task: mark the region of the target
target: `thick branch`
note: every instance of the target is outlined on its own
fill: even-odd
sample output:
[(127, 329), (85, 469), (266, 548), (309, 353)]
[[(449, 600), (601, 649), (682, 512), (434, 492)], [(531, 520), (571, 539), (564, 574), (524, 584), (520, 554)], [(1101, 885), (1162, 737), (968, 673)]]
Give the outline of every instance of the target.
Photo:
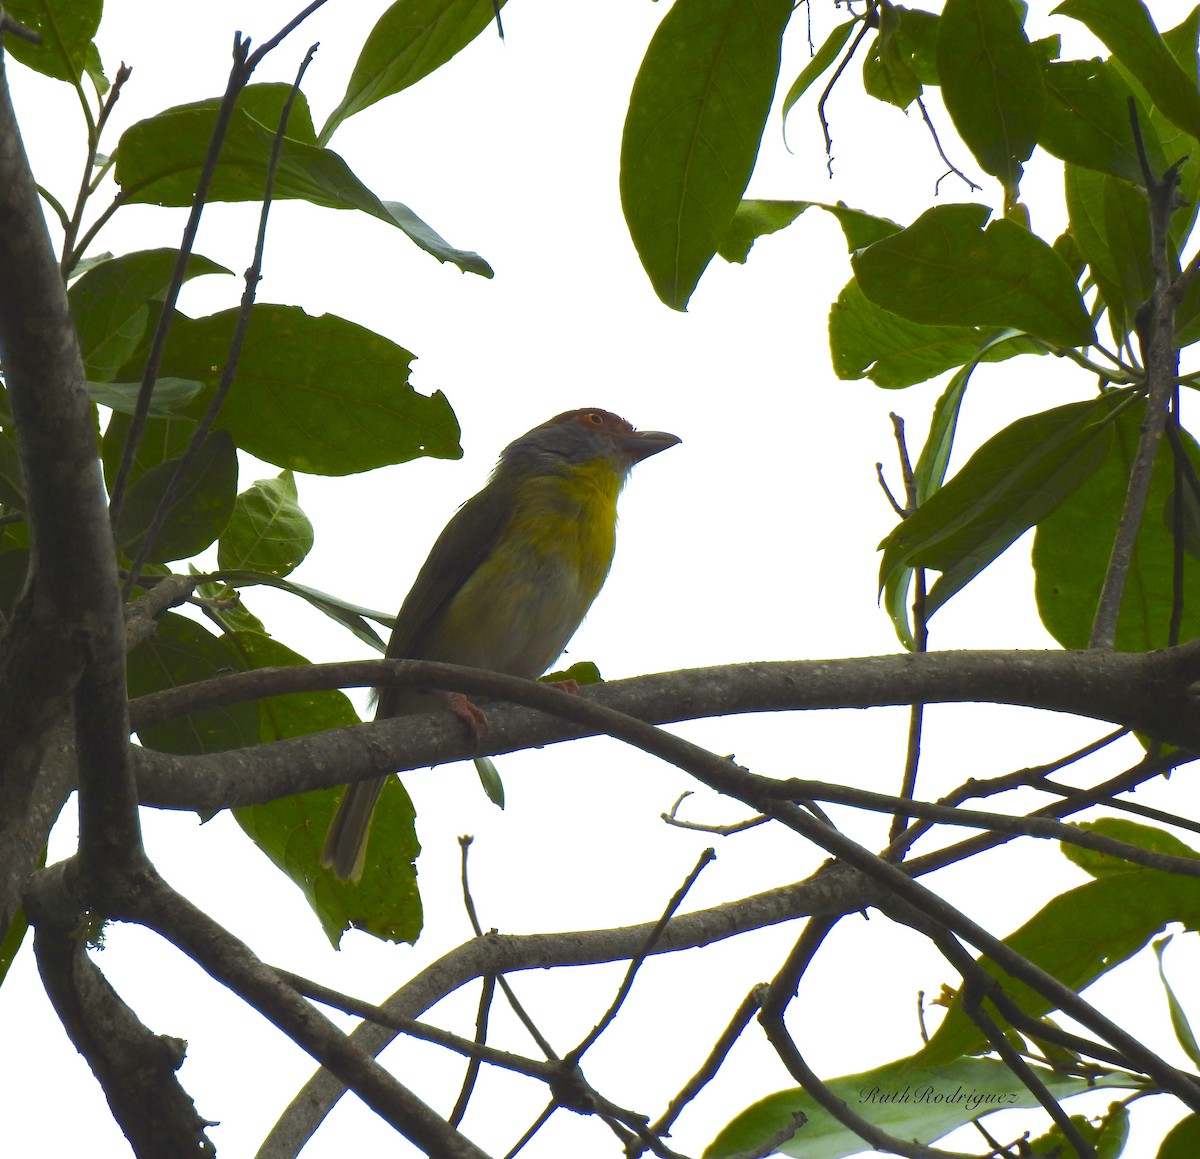
[[(674, 761), (687, 744), (662, 732), (622, 732), (602, 709), (608, 707), (653, 724), (750, 712), (869, 707), (918, 703), (992, 702), (1070, 713), (1120, 724), (1190, 749), (1200, 750), (1200, 724), (1191, 687), (1200, 677), (1200, 644), (1149, 653), (1069, 652), (956, 652), (738, 665), (648, 676), (591, 687), (574, 698), (551, 686), (445, 665), (408, 661), (395, 663), (408, 682), (483, 695), (503, 696), (545, 709), (542, 713), (499, 705), (489, 710), (486, 743), (478, 749), (450, 713), (438, 713), (374, 722), (226, 753), (186, 757), (134, 750), (142, 802), (160, 807), (209, 811), (272, 800), (299, 792), (486, 754), (497, 754), (608, 732)], [(253, 686), (275, 692), (324, 686), (321, 667), (241, 674), (176, 691), (192, 705), (215, 703), (199, 693), (220, 687), (242, 700)], [(331, 684), (377, 684), (387, 662), (367, 661), (328, 667)]]
[(0, 702), (4, 707), (5, 752), (0, 756), (0, 794), (21, 812), (29, 799), (36, 768), (51, 728), (66, 715), (66, 697), (83, 674), (75, 712), (83, 843), (91, 855), (135, 856), (140, 847), (134, 782), (129, 774), (124, 681), (123, 619), (89, 399), (65, 293), (5, 83), (0, 83), (0, 269), (20, 274), (0, 279), (0, 344), (22, 466), (32, 549), (29, 584), (14, 617), (0, 664)]

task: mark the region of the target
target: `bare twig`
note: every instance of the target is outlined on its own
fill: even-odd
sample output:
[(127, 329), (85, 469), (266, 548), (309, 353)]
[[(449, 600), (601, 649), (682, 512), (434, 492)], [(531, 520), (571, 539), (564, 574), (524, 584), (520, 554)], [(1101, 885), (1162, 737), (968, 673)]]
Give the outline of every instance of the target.
[(584, 1054), (599, 1038), (615, 1018), (628, 995), (639, 969), (704, 868), (715, 858), (715, 852), (711, 847), (702, 852), (694, 868), (669, 901), (661, 916), (652, 929), (641, 952), (631, 958), (625, 976), (611, 1005), (593, 1029), (567, 1056), (568, 1061), (578, 1063)]
[[(669, 1104), (665, 1112), (650, 1128), (653, 1133), (660, 1136), (668, 1134), (672, 1125), (686, 1107), (715, 1076), (745, 1028), (758, 1010), (756, 991), (752, 991), (743, 1000), (702, 1065)], [(635, 1150), (628, 1159), (637, 1159), (641, 1152)]]
[[(557, 1061), (559, 1056), (534, 1022), (532, 1018), (516, 996), (506, 978), (497, 974), (496, 979), (511, 1008), (547, 1059)], [(483, 929), (478, 919), (475, 906), (469, 885), (468, 868), (468, 850), (473, 841), (472, 837), (464, 836), (459, 838), (462, 855), (461, 860), (461, 879), (465, 905), (471, 925), (476, 937), (484, 937)]]
[[(135, 589), (141, 573), (160, 535), (172, 505), (189, 471), (204, 447), (210, 430), (232, 386), (248, 327), (261, 275), (267, 225), (272, 201), (276, 174), (292, 109), (300, 90), (300, 84), (317, 48), (313, 44), (302, 60), (287, 98), (283, 106), (269, 156), (253, 260), (245, 275), (245, 286), (224, 366), (213, 396), (196, 425), (191, 437), (160, 497), (150, 521), (140, 539), (125, 582), (126, 597)], [(127, 437), (127, 446), (133, 435), (132, 422)], [(261, 58), (262, 49), (256, 56)]]
[(1169, 167), (1160, 179), (1153, 173), (1146, 155), (1135, 104), (1130, 97), (1129, 112), (1148, 197), (1154, 288), (1150, 298), (1137, 312), (1137, 328), (1146, 369), (1146, 412), (1129, 478), (1126, 497), (1098, 603), (1089, 647), (1112, 649), (1115, 645), (1117, 625), (1128, 572), (1142, 521), (1158, 449), (1167, 420), (1169, 402), (1178, 373), (1178, 352), (1174, 337), (1175, 304), (1171, 297), (1172, 273), (1168, 251), (1170, 219), (1178, 206), (1179, 162)]

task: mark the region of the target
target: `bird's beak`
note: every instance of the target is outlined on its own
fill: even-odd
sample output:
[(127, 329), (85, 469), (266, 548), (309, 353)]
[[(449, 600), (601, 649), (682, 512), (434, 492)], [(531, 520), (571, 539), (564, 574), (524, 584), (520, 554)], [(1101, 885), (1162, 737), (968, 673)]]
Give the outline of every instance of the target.
[(659, 431), (635, 431), (620, 438), (619, 443), (622, 450), (628, 457), (631, 463), (636, 463), (680, 443), (682, 439), (670, 433)]

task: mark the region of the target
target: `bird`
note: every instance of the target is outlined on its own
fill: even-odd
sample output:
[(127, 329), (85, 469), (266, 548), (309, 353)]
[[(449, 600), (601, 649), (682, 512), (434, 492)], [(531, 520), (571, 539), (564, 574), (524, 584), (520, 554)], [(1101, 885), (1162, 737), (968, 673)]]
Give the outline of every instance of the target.
[[(504, 449), (486, 485), (456, 511), (435, 542), (397, 616), (385, 655), (389, 659), (422, 659), (464, 665), (532, 679), (542, 675), (563, 652), (606, 580), (614, 553), (618, 497), (634, 465), (682, 441), (664, 431), (638, 431), (623, 418), (600, 408), (582, 408), (559, 414), (516, 439)], [(348, 784), (338, 804), (319, 861), (339, 879), (352, 881), (361, 878), (372, 816), (386, 777)], [(419, 689), (386, 686), (376, 689), (376, 719), (430, 711), (439, 707), (436, 698)], [(487, 722), (481, 709), (460, 693), (442, 694), (445, 702), (478, 740)]]

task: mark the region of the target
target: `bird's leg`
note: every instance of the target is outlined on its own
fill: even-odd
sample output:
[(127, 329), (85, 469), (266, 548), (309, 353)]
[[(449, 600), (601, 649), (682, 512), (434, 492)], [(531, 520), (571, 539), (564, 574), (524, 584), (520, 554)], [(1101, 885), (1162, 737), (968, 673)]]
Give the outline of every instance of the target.
[(464, 694), (459, 692), (441, 693), (450, 711), (464, 724), (471, 736), (473, 744), (480, 745), (487, 731), (486, 713)]

